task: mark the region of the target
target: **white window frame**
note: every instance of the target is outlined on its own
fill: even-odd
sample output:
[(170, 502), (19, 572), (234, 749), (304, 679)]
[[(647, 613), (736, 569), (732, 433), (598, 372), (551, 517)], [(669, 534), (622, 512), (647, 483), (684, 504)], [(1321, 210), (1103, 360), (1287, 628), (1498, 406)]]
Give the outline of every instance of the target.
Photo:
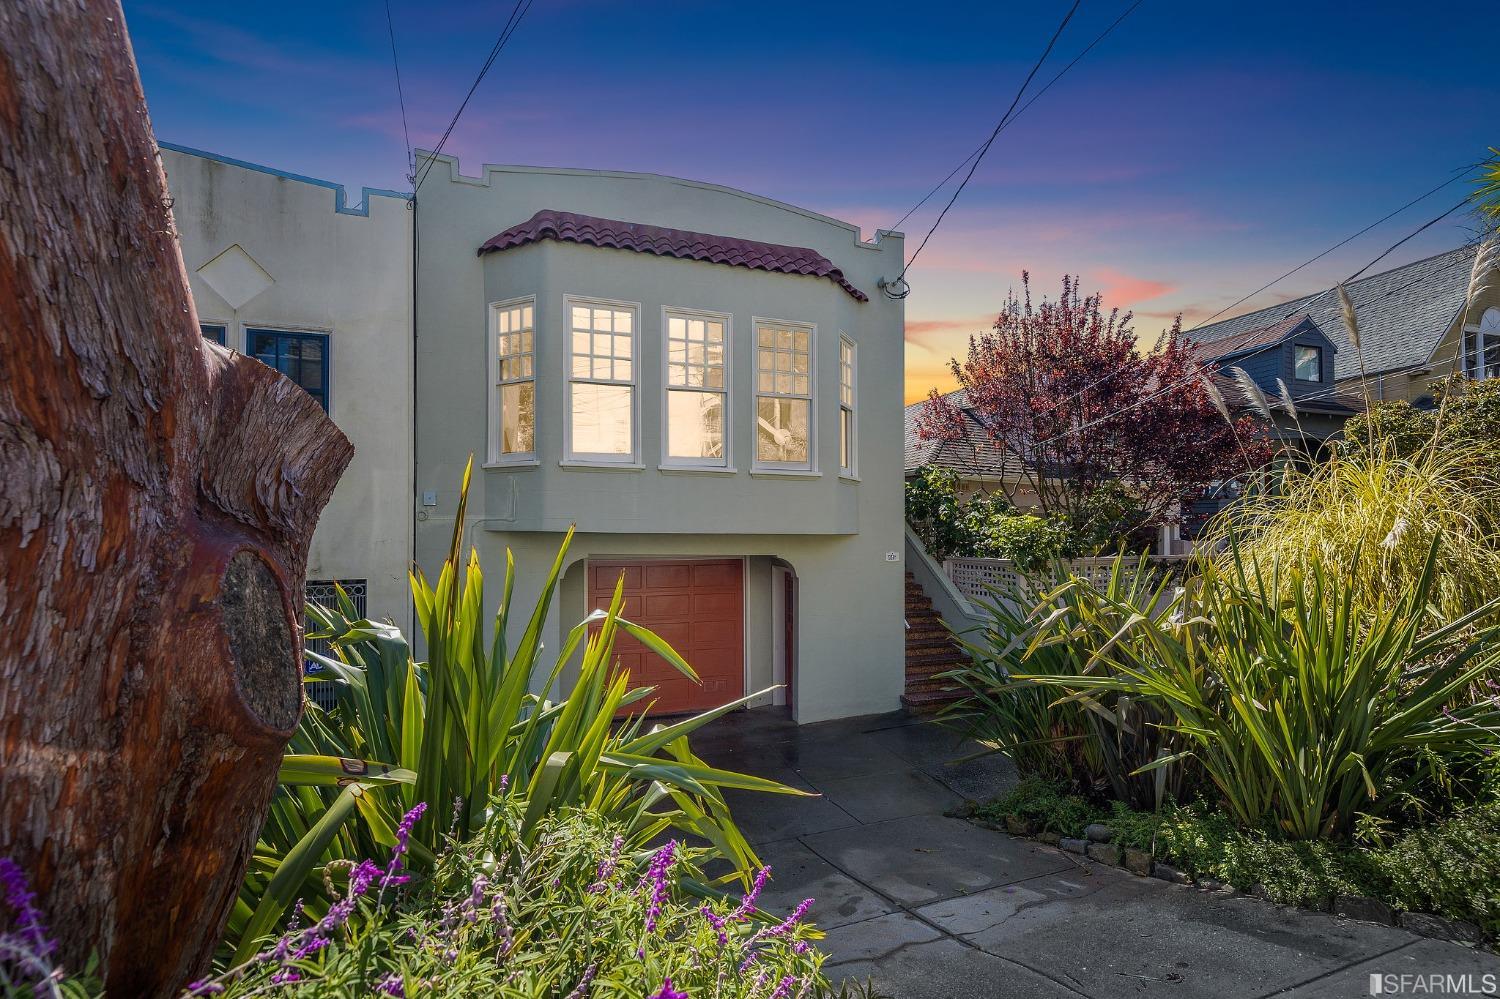
[[(839, 421), (840, 475), (846, 478), (858, 478), (858, 423), (857, 419), (858, 395), (858, 345), (847, 333), (841, 332), (838, 337), (839, 347), (838, 371), (840, 417)], [(846, 404), (844, 398), (844, 371), (843, 350), (847, 346), (849, 354), (848, 376), (849, 399)], [(843, 435), (844, 413), (848, 413), (848, 465), (843, 464)]]
[[(522, 296), (490, 303), (487, 312), (487, 344), (489, 379), (488, 408), (488, 466), (524, 466), (537, 464), (536, 442), (539, 431), (538, 416), (540, 412), (539, 343), (540, 315), (535, 296)], [(507, 380), (504, 384), (517, 384), (531, 381), (533, 390), (533, 450), (529, 452), (501, 453), (503, 436), (500, 423), (502, 415), (499, 339), (499, 317), (501, 312), (529, 305), (532, 309), (532, 375), (528, 378), (514, 378)]]
[[(565, 392), (564, 396), (563, 457), (559, 465), (626, 469), (641, 469), (641, 372), (643, 359), (641, 353), (641, 303), (574, 294), (564, 294), (562, 319)], [(632, 312), (631, 377), (630, 381), (574, 377), (573, 372), (573, 331), (571, 311), (574, 305), (617, 309)], [(632, 450), (629, 455), (576, 452), (572, 449), (573, 387), (579, 383), (630, 386), (632, 390), (631, 421)]]
[[(736, 471), (733, 459), (733, 349), (734, 341), (733, 318), (732, 313), (664, 305), (661, 310), (660, 342), (661, 364), (661, 458), (659, 467), (663, 470), (732, 473)], [(714, 391), (714, 389), (671, 385), (669, 319), (674, 318), (709, 320), (722, 323), (724, 330), (724, 384), (719, 391), (723, 398), (724, 457), (722, 461), (676, 457), (670, 455), (669, 395), (674, 391)]]
[[(797, 477), (815, 477), (820, 476), (818, 440), (818, 341), (816, 324), (803, 321), (754, 316), (751, 326), (752, 401), (751, 410), (752, 440), (751, 444), (752, 472)], [(802, 330), (809, 334), (808, 368), (809, 391), (807, 395), (761, 392), (759, 388), (759, 335), (762, 325)], [(759, 459), (759, 414), (758, 401), (763, 396), (773, 398), (806, 398), (809, 404), (808, 447), (808, 459), (807, 463), (787, 462), (764, 462)]]
[[(1500, 309), (1490, 308), (1483, 313), (1479, 323), (1464, 326), (1460, 342), (1460, 351), (1463, 357), (1463, 372), (1466, 377), (1475, 380), (1487, 380), (1485, 357), (1488, 343), (1500, 343)], [(1469, 338), (1472, 334), (1474, 341), (1474, 352), (1469, 351)]]

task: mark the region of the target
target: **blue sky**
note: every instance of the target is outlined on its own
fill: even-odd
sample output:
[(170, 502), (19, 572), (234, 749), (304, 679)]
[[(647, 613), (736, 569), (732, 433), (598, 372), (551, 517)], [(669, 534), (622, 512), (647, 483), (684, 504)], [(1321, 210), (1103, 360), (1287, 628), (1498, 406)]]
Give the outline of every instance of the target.
[[(1137, 330), (1149, 341), (1181, 311), (1190, 325), (1438, 184), (1500, 142), (1500, 80), (1493, 47), (1500, 13), (1491, 3), (1146, 2), (1002, 135), (909, 277), (907, 397), (943, 381), (943, 361), (986, 323), (1025, 267), (1048, 293), (1066, 271), (1137, 316)], [(845, 218), (871, 231), (891, 225), (987, 135), (1069, 4), (1058, 0), (964, 4), (537, 0), (448, 142), (470, 173), (481, 161), (651, 171), (727, 184)], [(124, 0), (156, 132), (164, 139), (347, 184), (405, 188), (405, 153), (382, 0), (244, 3)], [(433, 3), (391, 0), (413, 144), (431, 148), (447, 124), (511, 8), (509, 1)], [(1349, 273), (1463, 194), (1459, 182), (1240, 309), (1311, 292)], [(1128, 6), (1127, 0), (1085, 0), (1039, 80), (1046, 80)], [(1458, 244), (1468, 233), (1461, 213), (1405, 246), (1387, 262), (1402, 263)], [(946, 198), (946, 191), (904, 225), (913, 249)]]

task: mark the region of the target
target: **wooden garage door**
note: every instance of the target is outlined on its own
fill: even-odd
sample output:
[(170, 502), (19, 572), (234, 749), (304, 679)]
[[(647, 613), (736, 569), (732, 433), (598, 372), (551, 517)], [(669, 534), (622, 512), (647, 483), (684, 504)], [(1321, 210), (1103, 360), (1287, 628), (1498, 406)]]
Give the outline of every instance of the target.
[(617, 579), (624, 573), (624, 617), (657, 633), (682, 655), (698, 674), (702, 682), (697, 685), (631, 637), (621, 633), (616, 642), (615, 659), (630, 672), (632, 686), (656, 685), (654, 714), (671, 714), (709, 709), (743, 696), (744, 657), (743, 568), (741, 560), (642, 560), (636, 561), (590, 560), (588, 578), (589, 608), (608, 608)]

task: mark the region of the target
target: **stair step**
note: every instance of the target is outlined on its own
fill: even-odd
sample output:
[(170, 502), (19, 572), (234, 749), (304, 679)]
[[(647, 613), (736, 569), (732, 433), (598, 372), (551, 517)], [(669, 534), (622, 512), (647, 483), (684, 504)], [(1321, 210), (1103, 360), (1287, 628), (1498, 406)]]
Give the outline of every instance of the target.
[(924, 691), (911, 694), (903, 694), (900, 699), (903, 708), (910, 714), (921, 716), (936, 714), (944, 708), (958, 700), (958, 697), (939, 692)]
[(932, 649), (919, 651), (909, 651), (906, 657), (906, 666), (940, 663), (967, 664), (970, 660), (967, 656), (955, 650), (947, 649)]

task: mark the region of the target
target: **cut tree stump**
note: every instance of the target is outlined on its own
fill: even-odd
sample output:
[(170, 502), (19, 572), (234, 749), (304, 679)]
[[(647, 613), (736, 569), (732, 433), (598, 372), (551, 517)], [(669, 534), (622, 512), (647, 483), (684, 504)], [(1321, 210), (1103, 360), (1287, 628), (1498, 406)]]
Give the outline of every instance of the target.
[(300, 617), (307, 548), (318, 516), (352, 455), (352, 447), (311, 397), (271, 368), (201, 338), (176, 240), (165, 183), (119, 5), (115, 0), (5, 0), (0, 9), (0, 585), (0, 855), (14, 858), (33, 879), (65, 967), (77, 969), (97, 951), (111, 996), (163, 996), (205, 970), (245, 870), (274, 788), (280, 757), (301, 713)]

